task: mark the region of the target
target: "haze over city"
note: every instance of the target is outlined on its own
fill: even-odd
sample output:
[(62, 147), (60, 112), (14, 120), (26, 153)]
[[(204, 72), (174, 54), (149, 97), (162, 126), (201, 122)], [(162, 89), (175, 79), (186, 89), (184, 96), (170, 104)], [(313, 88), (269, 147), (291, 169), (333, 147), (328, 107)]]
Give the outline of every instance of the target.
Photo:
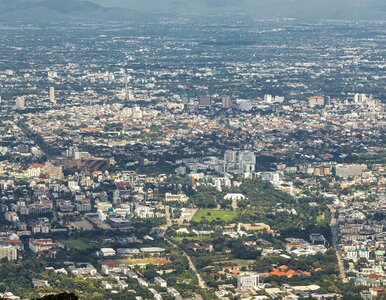
[(386, 300), (386, 134), (385, 110), (386, 100), (386, 3), (378, 0), (270, 0), (0, 0), (0, 299), (67, 300), (235, 300), (304, 299), (327, 300)]
[(149, 0), (145, 1), (133, 0), (71, 0), (67, 1), (51, 0), (0, 0), (0, 6), (3, 20), (22, 19), (26, 20), (30, 19), (43, 21), (55, 17), (79, 17), (113, 19), (122, 19), (134, 16), (138, 13), (148, 14), (185, 15), (200, 15), (243, 14), (247, 17), (284, 17), (305, 20), (335, 19), (360, 20), (383, 20), (386, 15), (386, 4), (380, 0), (326, 0), (322, 1), (310, 0), (196, 0)]

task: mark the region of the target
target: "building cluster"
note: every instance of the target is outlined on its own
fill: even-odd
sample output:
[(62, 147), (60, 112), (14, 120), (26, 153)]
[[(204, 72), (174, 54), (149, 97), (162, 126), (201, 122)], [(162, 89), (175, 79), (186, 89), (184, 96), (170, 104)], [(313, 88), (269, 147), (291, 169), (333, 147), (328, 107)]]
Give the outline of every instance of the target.
[[(273, 277), (289, 283), (293, 279), (305, 280), (322, 271), (315, 267), (292, 269), (285, 264), (272, 265), (267, 273), (246, 272), (235, 266), (227, 266), (211, 273), (210, 266), (196, 268), (190, 255), (196, 258), (233, 257), (231, 246), (238, 242), (257, 257), (296, 260), (325, 255), (332, 249), (336, 250), (342, 281), (362, 288), (361, 295), (365, 300), (384, 296), (386, 283), (385, 183), (384, 150), (385, 121), (384, 86), (384, 30), (381, 24), (373, 24), (372, 36), (358, 37), (358, 24), (319, 25), (298, 24), (295, 31), (288, 20), (259, 21), (259, 44), (249, 26), (211, 26), (192, 24), (185, 20), (158, 23), (159, 38), (154, 37), (154, 25), (128, 26), (105, 24), (103, 28), (74, 23), (84, 30), (74, 30), (70, 39), (63, 28), (30, 28), (16, 27), (0, 36), (7, 62), (0, 63), (0, 259), (19, 263), (30, 254), (49, 261), (73, 259), (70, 237), (86, 236), (93, 247), (89, 262), (75, 262), (65, 268), (50, 270), (79, 278), (91, 278), (101, 281), (102, 290), (111, 292), (130, 291), (128, 282), (133, 279), (155, 299), (166, 297), (181, 299), (185, 291), (176, 288), (166, 276), (171, 248), (186, 259), (201, 288), (214, 292), (219, 299), (238, 297), (242, 299), (333, 299), (339, 295), (326, 293), (319, 285), (266, 284)], [(299, 221), (315, 219), (315, 226), (332, 226), (332, 240), (320, 232), (312, 232), (304, 238), (281, 236), (272, 221), (279, 216), (292, 221), (299, 219), (298, 229), (303, 232), (307, 229)], [(247, 194), (244, 184), (254, 181), (292, 200), (275, 203), (267, 212), (260, 193)], [(154, 263), (157, 275), (150, 281), (137, 268), (125, 263), (125, 259), (135, 260), (135, 266), (145, 267), (144, 257)], [(208, 289), (201, 275), (216, 276), (215, 288)], [(34, 288), (49, 288), (45, 280), (33, 279)], [(229, 243), (221, 249), (211, 240), (214, 236)], [(12, 294), (3, 293), (0, 298), (19, 299)], [(343, 26), (351, 34), (339, 34)], [(299, 208), (299, 203), (306, 203), (302, 213)], [(326, 210), (314, 216), (321, 206)]]

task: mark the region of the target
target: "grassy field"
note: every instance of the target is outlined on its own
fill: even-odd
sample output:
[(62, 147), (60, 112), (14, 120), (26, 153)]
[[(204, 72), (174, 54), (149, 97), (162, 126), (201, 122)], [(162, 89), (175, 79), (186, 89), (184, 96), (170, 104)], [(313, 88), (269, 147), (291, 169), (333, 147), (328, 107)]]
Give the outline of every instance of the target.
[(190, 241), (201, 242), (207, 241), (212, 239), (212, 237), (208, 236), (196, 236), (192, 237), (188, 236), (189, 237), (174, 237), (173, 240), (175, 242), (182, 242), (182, 240), (186, 239)]
[(90, 248), (90, 245), (86, 242), (83, 240), (62, 240), (61, 243), (68, 248), (72, 250), (77, 250), (82, 251), (87, 249)]
[(252, 260), (248, 260), (234, 259), (235, 260), (223, 261), (218, 261), (217, 264), (224, 264), (228, 265), (241, 267), (245, 266), (249, 266), (253, 264), (256, 261)]
[(237, 212), (235, 211), (222, 210), (206, 209), (201, 209), (196, 212), (196, 213), (193, 218), (192, 221), (197, 222), (202, 222), (200, 221), (206, 220), (210, 222), (219, 219), (226, 222), (231, 222), (236, 216), (237, 218)]

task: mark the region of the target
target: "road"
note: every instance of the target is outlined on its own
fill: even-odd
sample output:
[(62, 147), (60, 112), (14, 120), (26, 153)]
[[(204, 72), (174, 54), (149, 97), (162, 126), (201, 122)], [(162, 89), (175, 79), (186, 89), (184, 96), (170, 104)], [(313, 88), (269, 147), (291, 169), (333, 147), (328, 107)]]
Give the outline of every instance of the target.
[(166, 229), (167, 229), (173, 225), (172, 222), (171, 217), (170, 208), (169, 206), (165, 206), (165, 210), (166, 224)]
[[(165, 237), (163, 238), (171, 245), (176, 248), (181, 250), (183, 254), (186, 258), (187, 259), (189, 264), (189, 268), (194, 272), (197, 278), (199, 287), (202, 289), (208, 289), (208, 287), (206, 283), (202, 278), (197, 269), (193, 261), (189, 255), (180, 247), (167, 238)], [(165, 231), (170, 227), (173, 225), (171, 218), (170, 210), (170, 206), (165, 206), (165, 210), (166, 224), (164, 227)]]
[(342, 280), (343, 283), (348, 283), (348, 280), (345, 272), (344, 263), (339, 250), (337, 247), (338, 241), (338, 228), (337, 221), (335, 217), (335, 214), (336, 210), (333, 205), (329, 205), (329, 207), (331, 214), (331, 219), (330, 226), (332, 234), (332, 240), (333, 246), (336, 252), (336, 256), (337, 258), (340, 276)]

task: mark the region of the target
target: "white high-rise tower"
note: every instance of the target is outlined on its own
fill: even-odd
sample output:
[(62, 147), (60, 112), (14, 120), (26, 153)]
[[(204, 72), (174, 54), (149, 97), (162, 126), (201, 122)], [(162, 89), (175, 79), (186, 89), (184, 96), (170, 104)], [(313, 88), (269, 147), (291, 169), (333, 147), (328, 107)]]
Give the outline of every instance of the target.
[(49, 90), (49, 100), (54, 103), (56, 102), (55, 93), (55, 89), (54, 87), (50, 87)]

